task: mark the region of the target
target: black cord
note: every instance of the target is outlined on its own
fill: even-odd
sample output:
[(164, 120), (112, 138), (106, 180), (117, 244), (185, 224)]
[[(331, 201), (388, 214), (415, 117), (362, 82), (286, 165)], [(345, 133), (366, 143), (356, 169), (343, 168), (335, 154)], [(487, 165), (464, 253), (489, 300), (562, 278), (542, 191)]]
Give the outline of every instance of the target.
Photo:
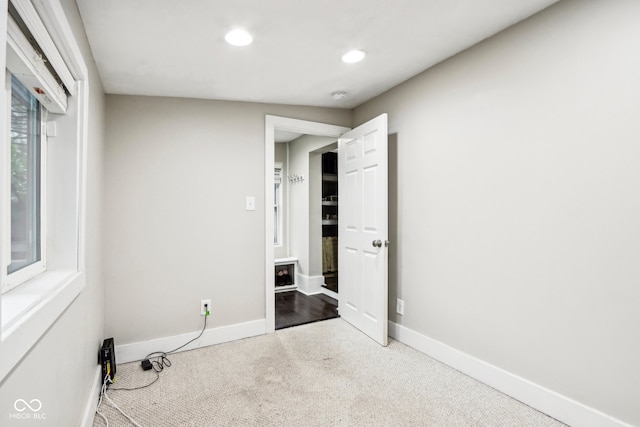
[[(185, 347), (189, 344), (200, 338), (203, 334), (206, 328), (208, 314), (205, 314), (203, 327), (198, 336), (190, 340), (184, 344), (168, 352), (158, 351), (149, 354), (144, 358), (151, 361), (153, 369), (156, 374), (156, 378), (150, 383), (143, 386), (131, 388), (118, 387), (118, 388), (109, 387), (109, 390), (115, 390), (132, 391), (146, 388), (158, 381), (160, 374), (164, 369), (165, 366), (169, 368), (172, 364), (170, 360), (167, 356), (168, 354), (172, 354)], [(149, 360), (154, 358), (157, 360)]]
[(144, 359), (148, 359), (157, 358), (151, 361), (153, 367), (156, 372), (161, 372), (165, 367), (170, 367), (172, 362), (168, 359), (167, 355), (172, 354), (185, 347), (189, 344), (200, 338), (203, 334), (206, 328), (207, 318), (207, 314), (205, 317), (203, 327), (199, 335), (182, 345), (172, 350), (167, 352), (159, 351), (153, 352), (147, 355)]
[(202, 329), (199, 335), (186, 343), (170, 351), (166, 352), (159, 351), (153, 352), (147, 355), (146, 360), (154, 355), (166, 356), (167, 354), (171, 354), (183, 348), (189, 344), (200, 338), (204, 332), (206, 328), (207, 319), (208, 315), (205, 315), (204, 324)]

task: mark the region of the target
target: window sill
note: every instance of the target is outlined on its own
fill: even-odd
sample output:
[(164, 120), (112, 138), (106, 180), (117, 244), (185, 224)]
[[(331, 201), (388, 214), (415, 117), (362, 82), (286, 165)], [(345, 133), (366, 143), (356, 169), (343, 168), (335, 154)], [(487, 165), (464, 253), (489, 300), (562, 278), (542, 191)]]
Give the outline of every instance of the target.
[(79, 294), (84, 286), (84, 274), (74, 270), (56, 270), (45, 272), (1, 296), (2, 309), (0, 347), (0, 383), (32, 347), (53, 324)]

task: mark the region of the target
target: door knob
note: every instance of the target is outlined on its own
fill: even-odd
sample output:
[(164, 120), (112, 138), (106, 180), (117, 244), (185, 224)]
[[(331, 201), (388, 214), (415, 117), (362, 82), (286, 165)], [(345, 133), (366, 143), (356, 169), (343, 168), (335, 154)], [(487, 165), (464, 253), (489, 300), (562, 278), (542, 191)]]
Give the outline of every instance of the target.
[(381, 240), (374, 240), (372, 243), (373, 247), (378, 247), (378, 248), (382, 247), (382, 243)]

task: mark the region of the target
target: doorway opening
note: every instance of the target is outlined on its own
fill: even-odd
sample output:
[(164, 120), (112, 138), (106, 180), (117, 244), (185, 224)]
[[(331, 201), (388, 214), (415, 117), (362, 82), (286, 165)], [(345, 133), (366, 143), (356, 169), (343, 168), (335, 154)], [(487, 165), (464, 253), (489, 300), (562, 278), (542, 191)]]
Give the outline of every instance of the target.
[[(276, 246), (275, 299), (275, 330), (339, 317), (338, 310), (338, 184), (336, 142), (330, 137), (303, 135), (284, 142), (276, 132), (275, 169), (296, 171), (286, 192), (288, 196), (282, 203), (288, 213), (281, 229), (288, 237), (282, 245)], [(308, 215), (304, 214), (304, 206), (308, 204)], [(301, 273), (295, 274), (296, 266), (300, 267)], [(277, 220), (273, 226), (278, 230)], [(291, 275), (298, 277), (290, 280)], [(308, 258), (299, 254), (308, 254)]]
[[(265, 192), (267, 201), (272, 193), (276, 202), (273, 210), (265, 209), (266, 275), (266, 326), (267, 332), (284, 327), (337, 317), (338, 294), (330, 289), (333, 277), (329, 279), (329, 287), (325, 282), (325, 268), (337, 269), (337, 244), (335, 260), (323, 258), (323, 238), (330, 237), (331, 231), (323, 232), (323, 228), (334, 229), (333, 233), (337, 236), (337, 177), (335, 173), (334, 189), (325, 188), (323, 181), (323, 155), (337, 149), (337, 139), (350, 128), (272, 116), (266, 116), (265, 138)], [(275, 165), (279, 165), (281, 202), (279, 210), (276, 187), (278, 180)], [(335, 209), (329, 205), (323, 206), (325, 197), (335, 203)], [(279, 271), (287, 280), (278, 276)], [(281, 288), (280, 283), (287, 284)]]
[[(272, 116), (265, 116), (265, 199), (271, 199), (274, 189), (275, 139), (276, 131), (299, 132), (306, 145), (290, 144), (288, 152), (289, 173), (293, 182), (304, 183), (306, 177), (321, 176), (322, 153), (329, 151), (327, 137), (338, 145), (339, 217), (339, 255), (341, 280), (338, 307), (342, 318), (385, 347), (388, 342), (388, 161), (387, 114), (381, 114), (352, 130), (337, 126)], [(322, 193), (321, 179), (309, 179), (305, 185), (289, 188), (289, 258), (295, 251), (296, 272), (295, 276), (296, 288), (307, 295), (323, 292), (322, 258), (313, 254), (322, 251), (321, 217)], [(265, 333), (275, 331), (275, 278), (273, 272), (275, 259), (274, 230), (274, 210), (265, 209), (266, 309)], [(294, 167), (292, 161), (294, 149), (300, 156), (301, 162)], [(301, 199), (294, 198), (294, 191), (304, 195)], [(293, 228), (291, 224), (298, 220), (300, 227)], [(302, 200), (298, 206), (293, 206), (294, 200)], [(317, 203), (321, 209), (314, 208)]]
[[(274, 156), (274, 190), (275, 294), (275, 329), (279, 329), (338, 317), (338, 291), (337, 286), (338, 264), (338, 203), (337, 144), (336, 138), (322, 135), (298, 134), (290, 132), (283, 133), (276, 129)], [(286, 175), (287, 180), (277, 179)]]

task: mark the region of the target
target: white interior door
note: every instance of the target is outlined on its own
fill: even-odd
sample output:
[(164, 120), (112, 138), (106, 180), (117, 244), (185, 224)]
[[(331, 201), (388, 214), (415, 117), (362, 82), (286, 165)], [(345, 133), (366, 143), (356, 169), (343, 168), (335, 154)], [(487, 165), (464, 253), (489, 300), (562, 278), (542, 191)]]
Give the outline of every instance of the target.
[(388, 343), (388, 192), (388, 166), (387, 115), (384, 114), (344, 134), (338, 141), (339, 207), (338, 217), (339, 225), (339, 258), (340, 284), (339, 311), (341, 317), (384, 346)]

